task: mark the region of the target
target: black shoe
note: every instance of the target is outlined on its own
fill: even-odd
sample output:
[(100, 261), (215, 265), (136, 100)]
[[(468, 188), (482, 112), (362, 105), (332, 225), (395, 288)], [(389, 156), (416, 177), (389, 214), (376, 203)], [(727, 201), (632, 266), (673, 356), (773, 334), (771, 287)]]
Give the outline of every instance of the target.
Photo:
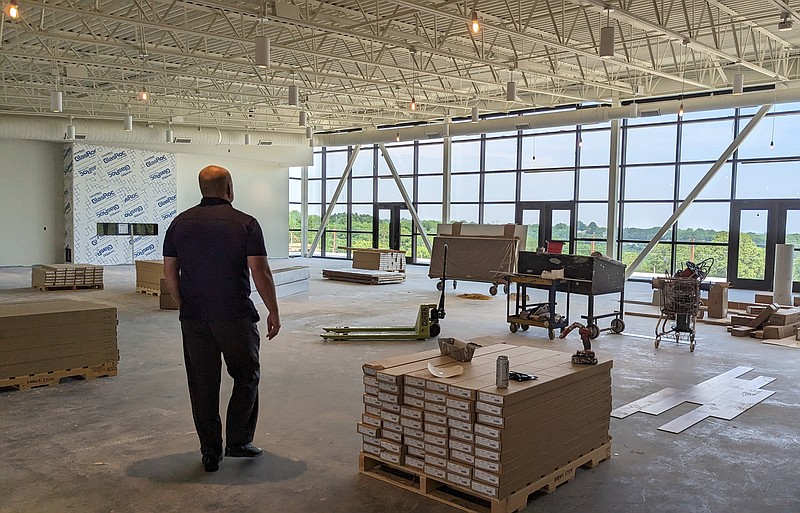
[(204, 466), (206, 472), (215, 472), (219, 470), (219, 463), (223, 458), (223, 456), (204, 455), (202, 458), (202, 462)]
[(261, 448), (255, 446), (251, 443), (247, 443), (247, 444), (239, 446), (235, 446), (227, 447), (225, 451), (225, 456), (232, 457), (240, 458), (245, 457), (256, 457), (262, 455), (263, 451)]

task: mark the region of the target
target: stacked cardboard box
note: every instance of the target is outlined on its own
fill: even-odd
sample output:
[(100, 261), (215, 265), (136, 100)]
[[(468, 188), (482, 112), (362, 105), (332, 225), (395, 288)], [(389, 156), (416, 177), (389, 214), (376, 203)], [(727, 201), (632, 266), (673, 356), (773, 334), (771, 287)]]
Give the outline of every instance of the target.
[[(365, 410), (357, 429), (363, 436), (363, 451), (367, 455), (458, 487), (472, 494), (491, 499), (502, 499), (610, 441), (609, 422), (611, 407), (611, 360), (603, 359), (595, 366), (572, 365), (570, 354), (543, 349), (496, 344), (476, 349), (472, 362), (457, 362), (434, 351), (364, 365)], [(507, 389), (495, 387), (496, 357), (501, 354), (509, 356), (511, 370), (536, 375), (538, 379), (524, 382), (511, 381)], [(440, 369), (459, 365), (464, 367), (464, 373), (452, 378), (435, 377), (428, 369), (428, 363)]]
[(0, 303), (0, 381), (16, 377), (83, 367), (116, 364), (119, 358), (117, 343), (117, 310), (113, 307), (87, 302), (71, 300), (16, 303)]
[(84, 264), (48, 264), (46, 265), (36, 265), (32, 266), (32, 275), (31, 282), (33, 287), (44, 290), (48, 289), (67, 288), (103, 288), (103, 266)]
[(747, 306), (746, 312), (731, 316), (731, 325), (729, 329), (732, 336), (744, 337), (749, 336), (754, 338), (774, 340), (795, 336), (797, 328), (800, 324), (800, 308), (796, 307), (790, 308), (784, 308), (775, 303), (756, 306)]
[(135, 260), (136, 280), (136, 284), (137, 292), (148, 292), (152, 294), (157, 294), (161, 292), (160, 280), (164, 277), (163, 266), (163, 260)]
[(358, 269), (376, 270), (394, 272), (405, 272), (405, 251), (385, 249), (357, 248), (352, 248), (353, 262), (352, 267)]

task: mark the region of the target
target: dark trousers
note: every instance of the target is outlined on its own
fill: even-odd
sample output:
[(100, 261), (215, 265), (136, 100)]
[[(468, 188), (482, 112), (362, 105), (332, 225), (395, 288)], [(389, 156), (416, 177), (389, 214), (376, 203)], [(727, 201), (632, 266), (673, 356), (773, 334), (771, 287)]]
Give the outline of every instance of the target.
[(181, 320), (183, 339), (184, 356), (193, 416), (203, 455), (219, 456), (223, 453), (222, 426), (219, 411), (219, 403), (221, 376), (221, 356), (224, 357), (227, 371), (234, 381), (232, 393), (228, 403), (226, 419), (226, 447), (248, 444), (253, 440), (258, 414), (258, 388), (260, 377), (259, 353), (260, 337), (256, 324), (248, 319), (209, 322), (194, 320)]

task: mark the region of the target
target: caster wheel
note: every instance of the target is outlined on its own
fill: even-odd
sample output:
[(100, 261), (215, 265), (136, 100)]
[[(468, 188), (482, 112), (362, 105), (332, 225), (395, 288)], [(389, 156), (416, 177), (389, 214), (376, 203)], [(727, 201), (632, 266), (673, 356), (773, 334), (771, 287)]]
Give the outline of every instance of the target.
[(542, 321), (542, 327), (547, 328), (545, 329), (550, 329), (550, 324), (549, 320), (546, 319)]
[(554, 340), (555, 336), (555, 333), (553, 329), (549, 329), (548, 332), (548, 337), (550, 340)]
[(457, 281), (455, 280), (453, 280), (453, 289), (456, 289), (457, 285)]
[(431, 324), (429, 328), (429, 332), (431, 337), (437, 337), (441, 332), (441, 326), (437, 323), (433, 324)]
[(593, 324), (589, 326), (590, 330), (590, 339), (594, 339), (598, 337), (600, 332), (598, 326), (594, 324)]
[(444, 288), (443, 282), (442, 281), (438, 281), (436, 285), (437, 290), (442, 291)]
[(509, 292), (509, 286), (508, 284), (504, 284), (503, 287), (503, 292), (504, 294), (508, 294)]
[(490, 295), (494, 296), (497, 295), (498, 291), (498, 287), (496, 285), (492, 285), (491, 287), (490, 285), (489, 291)]
[(660, 341), (660, 337), (657, 337), (654, 342), (654, 347), (657, 348), (659, 347)]
[(530, 326), (526, 324), (522, 324), (521, 327), (522, 331), (528, 331), (530, 327)]
[(610, 325), (612, 333), (618, 334), (624, 331), (625, 327), (625, 322), (620, 319), (617, 318), (612, 320)]
[(695, 346), (696, 346), (695, 342), (691, 342), (690, 345), (690, 352), (694, 352)]
[(519, 324), (515, 323), (510, 323), (509, 326), (509, 328), (512, 333), (516, 333), (517, 332), (519, 328)]

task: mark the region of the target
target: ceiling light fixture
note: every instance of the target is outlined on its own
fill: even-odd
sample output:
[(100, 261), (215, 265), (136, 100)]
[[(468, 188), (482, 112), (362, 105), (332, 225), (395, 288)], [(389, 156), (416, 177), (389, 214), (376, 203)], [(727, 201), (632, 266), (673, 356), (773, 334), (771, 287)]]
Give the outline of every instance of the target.
[(610, 59), (614, 57), (615, 41), (615, 27), (610, 22), (610, 13), (614, 10), (607, 5), (605, 9), (607, 16), (606, 26), (602, 27), (600, 31), (600, 35), (599, 56), (604, 59)]
[(411, 99), (409, 106), (410, 110), (412, 111), (416, 111), (417, 107), (416, 101), (414, 96), (412, 96)]
[(51, 111), (59, 113), (63, 111), (63, 92), (56, 90), (51, 92), (50, 97), (50, 101)]
[(8, 4), (6, 11), (10, 18), (15, 20), (19, 18), (20, 14), (18, 3), (13, 1)]
[(312, 139), (313, 135), (313, 130), (311, 126), (307, 126), (306, 129), (306, 138), (308, 139)]
[(299, 126), (301, 127), (305, 127), (307, 123), (307, 115), (306, 111), (302, 110), (299, 113)]
[(477, 13), (475, 9), (473, 9), (472, 12), (470, 24), (470, 30), (472, 34), (477, 34), (481, 32), (481, 27), (479, 19)]
[(288, 88), (288, 104), (291, 106), (299, 106), (299, 90), (297, 85), (291, 84)]
[(69, 124), (67, 127), (65, 139), (69, 141), (74, 141), (76, 136), (76, 128), (73, 123), (73, 118), (71, 115), (69, 119)]
[(471, 122), (476, 124), (479, 120), (479, 110), (477, 105), (472, 107), (471, 112)]
[(251, 135), (248, 130), (244, 135), (244, 144), (247, 146), (251, 145)]
[(774, 150), (774, 144), (775, 122), (775, 117), (776, 119), (775, 112), (775, 103), (773, 103), (772, 112), (772, 122), (771, 139), (769, 147), (770, 150)]
[(513, 79), (513, 71), (514, 70), (510, 71), (509, 80), (507, 83), (506, 94), (506, 101), (513, 102), (517, 100), (516, 83)]
[(173, 143), (174, 139), (174, 134), (172, 129), (171, 128), (171, 122), (168, 122), (168, 127), (165, 132), (165, 137), (166, 143)]
[(139, 101), (145, 102), (149, 101), (150, 97), (150, 93), (147, 91), (145, 87), (141, 87), (143, 88), (137, 93), (137, 97)]
[(685, 86), (685, 75), (687, 58), (686, 51), (689, 42), (689, 38), (684, 38), (682, 42), (682, 49), (683, 57), (682, 61), (681, 80), (681, 88), (680, 103), (678, 113), (678, 118), (681, 120), (685, 112), (683, 100), (684, 100)]
[(255, 37), (255, 64), (259, 67), (265, 69), (270, 68), (270, 53), (271, 55), (270, 40), (268, 36), (260, 35)]
[(791, 18), (789, 13), (785, 12), (781, 14), (781, 19), (778, 24), (778, 30), (783, 32), (792, 30), (793, 26), (793, 21)]
[(129, 132), (133, 131), (133, 116), (129, 113), (127, 113), (124, 118), (124, 131)]
[(396, 140), (396, 142), (400, 142), (401, 140), (399, 130), (396, 134), (395, 142)]
[(732, 95), (739, 95), (743, 94), (744, 80), (744, 75), (741, 73), (737, 73), (733, 77)]

